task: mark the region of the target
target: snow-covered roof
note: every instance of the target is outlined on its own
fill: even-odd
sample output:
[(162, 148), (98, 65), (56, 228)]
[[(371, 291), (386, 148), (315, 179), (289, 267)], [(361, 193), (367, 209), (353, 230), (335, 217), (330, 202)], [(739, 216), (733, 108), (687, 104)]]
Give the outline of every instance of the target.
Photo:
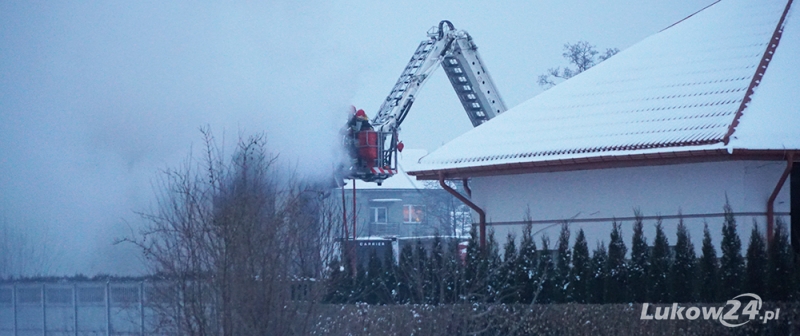
[(665, 153), (679, 156), (689, 152), (732, 153), (737, 149), (800, 149), (800, 102), (792, 95), (799, 93), (800, 30), (786, 0), (723, 0), (634, 45), (592, 68), (511, 109), (448, 143), (424, 158), (410, 174), (421, 176), (444, 170), (461, 170), (484, 167), (511, 167), (522, 164), (546, 164), (550, 162), (589, 161), (598, 158), (643, 156), (660, 157)]
[(422, 181), (418, 181), (414, 178), (408, 175), (408, 171), (414, 169), (420, 159), (427, 154), (427, 151), (423, 149), (404, 149), (403, 151), (398, 153), (398, 174), (395, 175), (384, 181), (380, 187), (377, 183), (371, 182), (360, 182), (355, 186), (359, 189), (425, 189), (424, 185)]
[(800, 46), (800, 14), (793, 5), (786, 20), (778, 48), (769, 63), (768, 69), (752, 97), (752, 101), (746, 109), (739, 120), (739, 124), (732, 136), (730, 145), (735, 148), (758, 149), (800, 149), (800, 101), (797, 97), (800, 91)]

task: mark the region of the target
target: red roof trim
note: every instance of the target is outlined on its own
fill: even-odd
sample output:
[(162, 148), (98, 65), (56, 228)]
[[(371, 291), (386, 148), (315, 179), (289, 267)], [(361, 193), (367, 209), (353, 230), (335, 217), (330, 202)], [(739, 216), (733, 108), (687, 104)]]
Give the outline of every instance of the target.
[(759, 85), (778, 46), (782, 36), (785, 19), (789, 10), (791, 7), (793, 0), (788, 0), (787, 4), (777, 25), (753, 77), (744, 97), (728, 129), (728, 131), (723, 139), (723, 143), (726, 145), (729, 143), (730, 139), (739, 123), (740, 118), (750, 101), (756, 87)]

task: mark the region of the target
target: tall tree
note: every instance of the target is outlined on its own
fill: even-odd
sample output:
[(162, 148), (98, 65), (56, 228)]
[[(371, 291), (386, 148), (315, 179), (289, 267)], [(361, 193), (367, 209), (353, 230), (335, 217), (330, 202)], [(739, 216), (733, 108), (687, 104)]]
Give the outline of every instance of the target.
[(567, 60), (570, 66), (564, 67), (549, 68), (547, 72), (539, 76), (538, 80), (538, 84), (546, 90), (556, 85), (556, 79), (565, 80), (577, 75), (586, 70), (618, 53), (620, 49), (614, 48), (608, 48), (602, 53), (596, 50), (597, 47), (585, 41), (579, 41), (573, 44), (568, 43), (564, 45), (562, 56)]
[(649, 277), (650, 281), (650, 292), (649, 299), (654, 302), (659, 303), (670, 302), (669, 272), (670, 268), (670, 253), (668, 240), (663, 230), (661, 219), (658, 219), (656, 226), (656, 234), (651, 257)]
[(720, 295), (722, 299), (728, 299), (740, 294), (744, 269), (744, 261), (741, 252), (741, 241), (737, 232), (737, 227), (733, 212), (727, 201), (724, 207), (725, 219), (722, 230), (722, 238), (721, 245), (722, 255), (720, 261), (720, 280), (719, 287), (721, 291)]
[(499, 296), (502, 280), (499, 275), (500, 275), (499, 269), (502, 262), (499, 253), (499, 246), (495, 237), (494, 229), (490, 229), (487, 235), (487, 250), (485, 266), (486, 282), (484, 290), (484, 302), (496, 302), (496, 300)]
[(631, 300), (638, 303), (646, 302), (647, 298), (648, 271), (650, 262), (647, 241), (643, 231), (643, 217), (640, 211), (637, 209), (634, 211), (635, 219), (633, 226), (633, 233), (631, 251), (631, 257), (629, 271), (629, 277)]
[(431, 248), (430, 256), (426, 271), (428, 275), (429, 282), (428, 291), (426, 294), (428, 304), (438, 304), (442, 301), (444, 296), (443, 279), (442, 271), (444, 267), (444, 260), (445, 260), (443, 243), (438, 231), (434, 236)]
[(426, 271), (428, 264), (428, 254), (421, 240), (416, 240), (413, 257), (412, 298), (412, 303), (421, 304), (426, 302), (427, 296), (426, 294), (430, 292), (431, 283), (429, 275)]
[(516, 282), (518, 290), (520, 303), (529, 304), (533, 302), (534, 296), (539, 286), (538, 282), (539, 278), (537, 274), (537, 267), (538, 263), (537, 252), (537, 248), (532, 236), (532, 226), (529, 222), (524, 228), (517, 258), (515, 274), (517, 277)]
[(578, 231), (572, 252), (572, 266), (569, 279), (570, 284), (569, 289), (570, 297), (570, 301), (578, 303), (585, 303), (589, 302), (589, 286), (592, 276), (591, 259), (589, 253), (588, 247), (583, 229), (582, 228)]
[(612, 228), (608, 250), (608, 264), (607, 266), (608, 276), (606, 280), (605, 299), (606, 303), (621, 303), (627, 301), (627, 282), (628, 278), (626, 257), (627, 249), (624, 242), (622, 233), (621, 224), (616, 221), (612, 222)]
[(675, 247), (675, 255), (671, 270), (672, 288), (671, 292), (673, 296), (673, 300), (677, 302), (695, 302), (696, 296), (695, 284), (696, 282), (696, 266), (697, 262), (694, 245), (691, 241), (691, 237), (686, 227), (682, 218), (679, 221), (677, 229), (677, 239)]
[(500, 301), (503, 303), (517, 303), (519, 300), (516, 280), (517, 280), (515, 263), (517, 260), (517, 252), (514, 233), (509, 232), (504, 247), (504, 251), (502, 264), (499, 270), (499, 275), (501, 280), (500, 295)]
[(412, 292), (415, 290), (414, 285), (414, 258), (412, 245), (408, 243), (402, 246), (399, 257), (397, 277), (398, 279), (398, 290), (397, 301), (404, 304), (412, 302)]
[(605, 296), (606, 283), (608, 276), (608, 256), (606, 248), (602, 242), (598, 242), (591, 259), (591, 268), (592, 276), (589, 288), (590, 288), (589, 293), (590, 303), (599, 304), (607, 303)]
[(479, 245), (478, 234), (474, 225), (473, 225), (470, 231), (470, 236), (467, 247), (464, 274), (464, 287), (465, 293), (470, 301), (478, 301), (481, 297), (481, 291), (485, 283), (486, 277), (484, 263), (485, 265), (485, 256)]
[(459, 241), (456, 239), (452, 239), (447, 245), (447, 252), (445, 256), (444, 280), (445, 286), (445, 303), (453, 303), (459, 301), (461, 296), (463, 295), (464, 279), (464, 264), (462, 261), (459, 249)]
[(571, 250), (569, 245), (570, 237), (569, 223), (565, 222), (562, 225), (557, 244), (557, 261), (553, 279), (555, 291), (553, 298), (554, 302), (560, 303), (567, 302), (568, 298), (569, 288), (571, 284), (569, 281), (569, 277), (571, 269)]
[(349, 303), (353, 303), (366, 302), (368, 292), (370, 288), (369, 281), (367, 274), (367, 268), (364, 263), (358, 262), (356, 269), (356, 276), (354, 280), (354, 284), (351, 291)]
[(382, 283), (384, 287), (383, 292), (387, 297), (383, 299), (388, 303), (397, 303), (399, 287), (398, 288), (397, 273), (398, 266), (395, 260), (394, 253), (391, 247), (384, 250), (382, 271), (383, 269), (382, 279)]
[(364, 302), (371, 304), (386, 304), (387, 303), (388, 294), (384, 292), (386, 288), (383, 282), (383, 275), (384, 273), (381, 261), (377, 254), (376, 250), (373, 249), (369, 256), (366, 275), (365, 278), (365, 289)]
[(553, 301), (556, 289), (554, 283), (554, 266), (552, 258), (552, 252), (549, 245), (549, 238), (547, 235), (543, 235), (541, 239), (541, 248), (539, 251), (539, 271), (537, 272), (540, 278), (540, 282), (539, 293), (537, 297), (537, 302), (542, 303), (549, 303)]
[(754, 220), (750, 238), (746, 253), (746, 262), (744, 290), (749, 293), (754, 293), (762, 297), (766, 297), (766, 280), (768, 261), (765, 240), (758, 229), (757, 224)]
[(710, 303), (718, 301), (719, 274), (719, 264), (716, 253), (707, 223), (704, 223), (704, 232), (702, 244), (701, 255), (699, 262), (700, 276), (698, 290), (698, 295), (701, 302)]
[(788, 301), (791, 299), (792, 287), (792, 254), (787, 230), (782, 218), (777, 218), (776, 224), (771, 244), (768, 247), (768, 252), (769, 264), (768, 269), (769, 273), (768, 278), (767, 293), (768, 291), (767, 300), (776, 301)]

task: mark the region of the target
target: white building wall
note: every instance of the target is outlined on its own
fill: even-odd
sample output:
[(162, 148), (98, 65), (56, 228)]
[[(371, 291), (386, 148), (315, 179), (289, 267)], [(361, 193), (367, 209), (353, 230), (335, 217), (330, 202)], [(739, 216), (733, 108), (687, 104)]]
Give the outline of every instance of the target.
[[(726, 195), (734, 213), (760, 213), (755, 216), (736, 216), (744, 251), (755, 218), (763, 231), (767, 201), (785, 168), (785, 162), (763, 161), (725, 161), (687, 164), (575, 171), (483, 177), (472, 178), (473, 201), (487, 212), (487, 221), (502, 245), (508, 232), (514, 232), (518, 237), (524, 226), (518, 223), (525, 218), (528, 208), (533, 221), (575, 219), (571, 225), (573, 241), (579, 227), (584, 229), (591, 249), (601, 240), (607, 243), (610, 232), (610, 221), (592, 222), (580, 222), (589, 219), (633, 217), (633, 208), (639, 208), (644, 216), (701, 215), (712, 215), (706, 218), (684, 219), (699, 254), (704, 220), (708, 222), (715, 246), (719, 249), (723, 218), (712, 216), (723, 212)], [(789, 213), (789, 183), (788, 178), (775, 203), (775, 213)], [(554, 245), (560, 226), (546, 223), (534, 225), (533, 231), (542, 230), (542, 234), (547, 234)], [(674, 244), (678, 219), (668, 219), (663, 222), (668, 239)], [(651, 244), (655, 235), (654, 220), (647, 220), (645, 224), (645, 234)], [(629, 247), (632, 233), (631, 228), (632, 221), (623, 221), (623, 234)]]

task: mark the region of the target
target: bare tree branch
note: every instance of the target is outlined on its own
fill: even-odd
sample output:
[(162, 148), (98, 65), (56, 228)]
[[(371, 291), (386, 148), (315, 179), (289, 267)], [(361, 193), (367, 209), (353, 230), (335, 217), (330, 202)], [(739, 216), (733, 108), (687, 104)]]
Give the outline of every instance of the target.
[(537, 82), (543, 89), (549, 89), (557, 84), (556, 79), (566, 80), (577, 75), (602, 62), (619, 52), (618, 48), (609, 48), (602, 54), (594, 48), (595, 46), (586, 41), (579, 41), (573, 44), (568, 43), (564, 44), (562, 56), (568, 61), (569, 65), (573, 66), (576, 68), (564, 67), (549, 68), (545, 74), (539, 75)]

